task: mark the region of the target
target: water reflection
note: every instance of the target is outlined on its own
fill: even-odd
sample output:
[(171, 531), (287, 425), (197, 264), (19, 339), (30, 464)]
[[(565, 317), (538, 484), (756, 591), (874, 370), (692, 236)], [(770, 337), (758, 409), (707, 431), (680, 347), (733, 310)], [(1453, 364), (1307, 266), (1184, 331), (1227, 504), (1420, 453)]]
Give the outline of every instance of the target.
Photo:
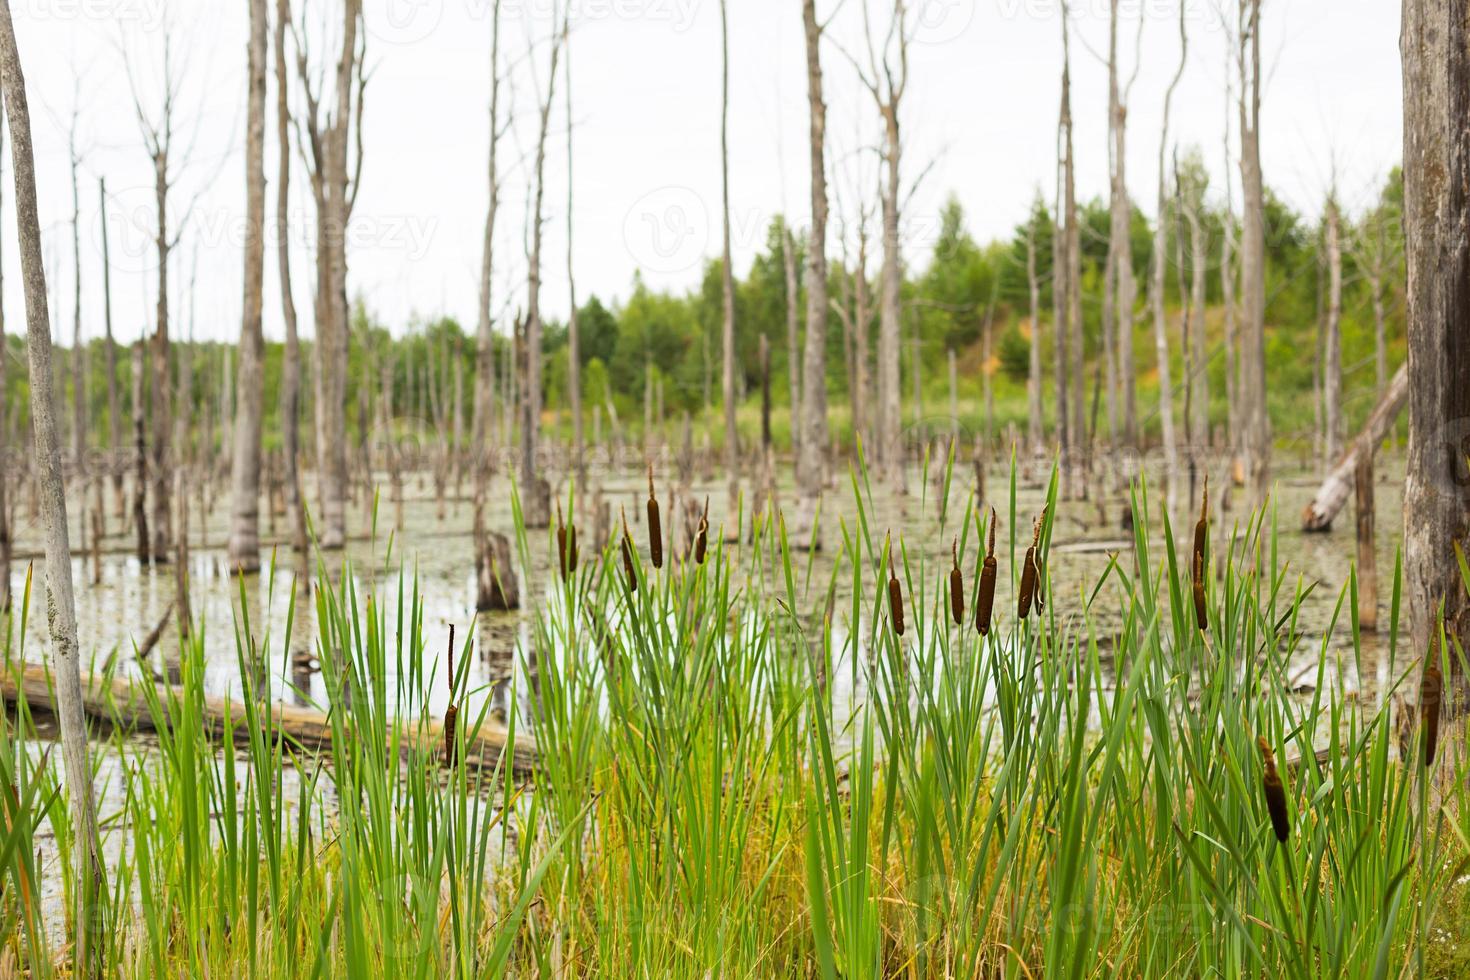
[[(485, 704), (496, 717), (510, 715), (512, 691), (527, 705), (533, 695), (524, 652), (532, 647), (528, 619), (554, 590), (553, 548), (545, 531), (528, 532), (529, 568), (514, 555), (525, 607), (518, 613), (475, 616), (470, 503), (450, 500), (441, 513), (426, 479), (404, 503), (401, 528), (385, 507), (374, 528), (371, 507), (352, 508), (353, 537), (343, 553), (326, 556), (325, 570), (340, 588), (344, 567), (362, 616), (370, 594), (390, 631), (409, 635), (409, 595), (416, 585), (422, 605), (422, 641), (416, 668), (425, 674), (441, 662), (451, 624), (463, 635), (475, 624), (467, 703), (472, 711)], [(207, 692), (238, 696), (243, 684), (301, 706), (322, 706), (328, 700), (318, 644), (316, 595), (299, 584), (295, 559), (284, 545), (266, 555), (266, 570), (241, 582), (226, 574), (223, 555), (229, 502), (221, 495), (206, 516), (191, 515), (195, 544), (189, 560), (192, 619), (204, 642)], [(1345, 609), (1334, 633), (1321, 643), (1348, 573), (1354, 543), (1345, 515), (1330, 535), (1302, 535), (1294, 520), (1317, 486), (1314, 475), (1299, 471), (1278, 476), (1279, 549), (1288, 568), (1286, 587), (1317, 585), (1302, 605), (1296, 629), (1312, 641), (1301, 645), (1307, 656), (1290, 669), (1294, 684), (1316, 684), (1319, 653), (1330, 683), (1340, 669), (1349, 688), (1382, 686), (1388, 679), (1377, 642), (1365, 636), (1364, 678), (1357, 677)], [(101, 561), (100, 581), (93, 585), (90, 558), (73, 560), (82, 653), (98, 670), (110, 657), (139, 672), (132, 653), (175, 601), (175, 570), (170, 566), (149, 567), (131, 555), (128, 528), (112, 520)], [(845, 476), (823, 499), (823, 552), (798, 556), (798, 597), (810, 627), (832, 612), (834, 661), (830, 666), (833, 696), (861, 704), (865, 680), (852, 659), (867, 631), (852, 624), (851, 574), (831, 575), (845, 533), (855, 536), (859, 517)], [(876, 487), (865, 504), (866, 526), (877, 539), (890, 528), (912, 556), (927, 556), (931, 569), (946, 564), (963, 506), (974, 492), (969, 472), (958, 465), (943, 508), (939, 481), (910, 476), (908, 494)], [(1129, 537), (1118, 525), (1123, 497), (1098, 498), (1061, 504), (1053, 534), (1053, 594), (1076, 610)], [(641, 548), (645, 473), (630, 471), (602, 483), (604, 500), (635, 502), (626, 511)], [(989, 485), (1002, 519), (996, 546), (1003, 570), (996, 609), (1006, 601), (1014, 529), (1007, 526), (1008, 490), (996, 471)], [(151, 669), (172, 680), (179, 678), (177, 612), (150, 657)], [(40, 528), (20, 521), (13, 588), (18, 597), (24, 588), (26, 556), (40, 551)], [(1380, 466), (1379, 510), (1386, 517), (1399, 509), (1401, 463)], [(711, 524), (716, 529), (725, 513), (723, 481), (717, 478), (688, 487), (689, 500), (710, 499)], [(500, 479), (491, 492), (490, 529), (511, 532), (510, 484)], [(1037, 479), (1017, 487), (1017, 522), (1026, 527), (1043, 500), (1044, 488)], [(34, 599), (24, 644), (27, 660), (42, 660), (49, 641)], [(1117, 604), (1103, 598), (1092, 606), (1092, 625), (1101, 637), (1121, 625)], [(1380, 520), (1379, 567), (1392, 570), (1398, 535), (1394, 519)], [(257, 642), (243, 675), (236, 645), (236, 625), (248, 622)], [(448, 688), (439, 678), (424, 692), (432, 712), (443, 712)], [(959, 559), (969, 581), (978, 560), (978, 542), (972, 532)], [(1213, 532), (1217, 540), (1246, 515), (1236, 509)], [(788, 476), (776, 490), (781, 500), (794, 501)], [(762, 555), (767, 583), (783, 581)], [(1156, 560), (1163, 534), (1155, 528)]]

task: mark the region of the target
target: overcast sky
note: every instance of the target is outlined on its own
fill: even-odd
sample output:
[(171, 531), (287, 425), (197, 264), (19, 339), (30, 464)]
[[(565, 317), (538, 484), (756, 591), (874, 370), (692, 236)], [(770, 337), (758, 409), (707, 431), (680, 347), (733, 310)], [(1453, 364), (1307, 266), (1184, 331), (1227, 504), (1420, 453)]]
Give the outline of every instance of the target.
[[(220, 0), (11, 0), (32, 109), (42, 221), (55, 332), (70, 344), (74, 312), (68, 129), (77, 106), (83, 335), (102, 333), (102, 245), (98, 177), (107, 178), (114, 331), (128, 341), (150, 321), (156, 294), (151, 165), (143, 147), (126, 63), (148, 112), (157, 112), (165, 36), (185, 81), (176, 126), (181, 166), (172, 208), (191, 217), (170, 271), (175, 335), (230, 340), (238, 335), (241, 285), (246, 4)], [(572, 0), (571, 71), (575, 268), (579, 297), (626, 298), (637, 270), (656, 288), (693, 289), (703, 260), (719, 253), (720, 8), (717, 0)], [(451, 314), (473, 329), (485, 212), (491, 0), (365, 0), (369, 64), (362, 185), (350, 234), (349, 287), (397, 332), (429, 315)], [(1052, 193), (1061, 54), (1060, 0), (920, 0), (903, 114), (905, 183), (916, 180), (902, 233), (906, 262), (923, 266), (945, 197), (957, 195), (978, 240), (1004, 236), (1023, 218), (1037, 189)], [(1264, 26), (1263, 164), (1267, 183), (1296, 208), (1315, 215), (1334, 176), (1348, 210), (1360, 211), (1402, 151), (1398, 5), (1384, 0), (1267, 0)], [(809, 211), (805, 61), (799, 0), (730, 0), (729, 11), (732, 235), (737, 273), (744, 273), (777, 212), (804, 228)], [(545, 90), (551, 0), (502, 0), (502, 54), (510, 68), (515, 128), (502, 145), (503, 207), (496, 237), (495, 305), (498, 315), (524, 299), (526, 214), (537, 93)], [(822, 48), (828, 106), (828, 167), (834, 198), (829, 251), (840, 255), (842, 222), (876, 199), (876, 111), (844, 50), (863, 60), (861, 0), (846, 0)], [(1146, 213), (1154, 210), (1163, 98), (1180, 53), (1177, 0), (1121, 0), (1124, 72), (1140, 61), (1129, 109), (1127, 169), (1130, 192)], [(1226, 187), (1227, 41), (1212, 0), (1187, 0), (1188, 59), (1174, 102), (1171, 143), (1202, 148), (1218, 200)], [(1073, 0), (1073, 94), (1079, 198), (1106, 196), (1107, 0)], [(565, 76), (559, 74), (547, 165), (544, 309), (554, 318), (567, 311), (567, 126)], [(299, 158), (293, 158), (292, 251), (297, 304), (310, 334), (311, 211)], [(13, 330), (22, 311), (7, 151), (3, 207), (4, 308)], [(307, 16), (314, 58), (329, 50), (331, 0), (313, 0)], [(275, 255), (266, 255), (266, 333), (282, 337)], [(274, 210), (274, 118), (267, 127), (268, 210)], [(887, 17), (880, 0), (869, 0), (876, 22)], [(818, 0), (824, 17), (836, 0)]]

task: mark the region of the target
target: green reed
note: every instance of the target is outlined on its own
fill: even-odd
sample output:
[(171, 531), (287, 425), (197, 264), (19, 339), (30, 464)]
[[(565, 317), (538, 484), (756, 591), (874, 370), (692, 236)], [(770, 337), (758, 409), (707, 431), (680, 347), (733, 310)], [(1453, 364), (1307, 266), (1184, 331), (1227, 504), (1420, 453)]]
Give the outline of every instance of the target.
[[(513, 496), (519, 563), (550, 555), (553, 575), (527, 584), (531, 615), (508, 734), (536, 746), (533, 775), (471, 749), (489, 719), (469, 681), (470, 639), (451, 652), (424, 625), (422, 590), (411, 572), (332, 576), (320, 561), (313, 600), (330, 743), (303, 745), (277, 723), (294, 622), (277, 638), (254, 627), (243, 590), (234, 629), (240, 715), (212, 725), (205, 710), (203, 623), (180, 649), (180, 684), (138, 687), (160, 731), (143, 739), (115, 730), (95, 753), (116, 812), (103, 812), (111, 897), (98, 926), (110, 975), (767, 977), (1452, 975), (1464, 965), (1468, 819), (1463, 724), (1442, 723), (1434, 766), (1424, 765), (1411, 696), (1427, 665), (1400, 637), (1402, 568), (1395, 568), (1383, 653), (1388, 686), (1370, 703), (1345, 682), (1374, 670), (1356, 624), (1355, 577), (1341, 585), (1327, 637), (1305, 635), (1298, 617), (1311, 588), (1285, 562), (1270, 512), (1231, 526), (1208, 512), (1183, 550), (1142, 480), (1131, 491), (1134, 538), (1085, 589), (1056, 591), (1068, 555), (1053, 550), (1060, 485), (1054, 472), (1034, 512), (1020, 509), (1014, 460), (1006, 495), (980, 506), (953, 485), (953, 458), (925, 462), (919, 513), (906, 528), (881, 527), (862, 459), (852, 470), (850, 514), (793, 542), (780, 513), (739, 507), (688, 547), (658, 530), (659, 562), (619, 520), (606, 543), (589, 541), (579, 499), (568, 496), (555, 527), (528, 534)], [(0, 731), (0, 954), (40, 977), (67, 972), (64, 930), (45, 918), (38, 848), (71, 860), (60, 774), (23, 700)], [(427, 707), (435, 683), (458, 705), (449, 750)], [(1291, 692), (1290, 662), (1315, 661), (1310, 693)], [(1464, 650), (1446, 638), (1439, 667), (1448, 678)], [(1261, 744), (1270, 752), (1281, 792), (1269, 791)], [(1278, 840), (1270, 809), (1284, 802), (1287, 832)], [(830, 574), (813, 557), (812, 541), (831, 549)], [(983, 633), (962, 612), (990, 608)], [(563, 559), (581, 529), (581, 560)]]

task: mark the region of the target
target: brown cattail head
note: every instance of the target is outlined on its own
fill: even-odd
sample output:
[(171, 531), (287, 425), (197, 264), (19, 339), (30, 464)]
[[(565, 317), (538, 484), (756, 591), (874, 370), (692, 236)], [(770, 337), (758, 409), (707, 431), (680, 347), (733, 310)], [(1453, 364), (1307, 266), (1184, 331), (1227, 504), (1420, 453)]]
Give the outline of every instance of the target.
[(569, 574), (575, 574), (577, 567), (578, 553), (575, 523), (574, 521), (567, 526), (567, 543), (566, 547), (567, 557), (567, 570)]
[(1029, 616), (1036, 588), (1037, 570), (1035, 559), (1035, 547), (1028, 547), (1025, 555), (1018, 599), (1017, 614), (1019, 619), (1024, 620)]
[(457, 757), (456, 738), (456, 729), (458, 708), (454, 701), (455, 672), (454, 667), (454, 625), (450, 624), (447, 663), (447, 679), (449, 690), (449, 704), (446, 710), (443, 728), (444, 738), (444, 757), (446, 766), (454, 766)]
[(557, 532), (556, 530), (560, 573), (564, 581), (568, 578), (569, 570), (568, 539), (568, 532), (563, 520), (559, 499), (557, 505)]
[(1206, 474), (1203, 487), (1200, 517), (1195, 527), (1193, 546), (1194, 557), (1202, 562), (1206, 547), (1208, 528), (1208, 475)]
[(950, 600), (952, 616), (956, 625), (963, 625), (964, 603), (963, 578), (957, 559), (957, 538), (952, 545), (952, 569), (950, 575)]
[(1430, 657), (1421, 681), (1419, 704), (1424, 745), (1423, 762), (1425, 767), (1432, 766), (1437, 749), (1443, 688), (1442, 672), (1439, 664), (1440, 651), (1439, 628), (1437, 624), (1432, 634)]
[(893, 564), (893, 555), (890, 546), (889, 550), (890, 566), (890, 578), (888, 584), (888, 589), (892, 622), (895, 633), (899, 636), (903, 635), (905, 626), (903, 601), (901, 585), (896, 575), (896, 569)]
[(1204, 560), (1202, 553), (1197, 551), (1194, 556), (1193, 583), (1192, 587), (1194, 608), (1197, 622), (1197, 626), (1200, 631), (1208, 631), (1208, 621), (1203, 564)]
[(994, 555), (996, 527), (996, 514), (992, 506), (987, 553), (982, 564), (979, 581), (979, 592), (976, 609), (975, 628), (983, 636), (988, 634), (990, 628), (997, 575), (997, 563)]
[(1198, 630), (1208, 631), (1208, 617), (1206, 604), (1205, 565), (1205, 553), (1208, 530), (1208, 477), (1206, 473), (1202, 493), (1200, 516), (1195, 526), (1191, 566), (1192, 574), (1192, 592)]
[(694, 544), (694, 556), (696, 564), (702, 565), (706, 559), (708, 534), (708, 511), (709, 501), (707, 496), (697, 529)]
[(663, 548), (659, 506), (655, 495), (652, 464), (648, 470), (649, 494), (647, 505), (648, 527), (651, 561), (655, 569), (661, 568), (663, 563)]
[(622, 538), (621, 547), (622, 558), (629, 592), (636, 593), (638, 585), (633, 547), (625, 511), (620, 508), (624, 533)]
[(1257, 738), (1257, 744), (1263, 759), (1263, 775), (1262, 779), (1263, 793), (1275, 835), (1279, 842), (1284, 843), (1288, 840), (1290, 833), (1290, 822), (1287, 810), (1285, 790), (1275, 765), (1274, 756), (1270, 744), (1263, 735)]
[(1044, 587), (1045, 577), (1044, 570), (1040, 562), (1040, 539), (1047, 509), (1045, 505), (1041, 512), (1034, 521), (1032, 548), (1037, 559), (1035, 563), (1036, 571), (1034, 586), (1034, 602), (1038, 615), (1043, 611), (1045, 602)]

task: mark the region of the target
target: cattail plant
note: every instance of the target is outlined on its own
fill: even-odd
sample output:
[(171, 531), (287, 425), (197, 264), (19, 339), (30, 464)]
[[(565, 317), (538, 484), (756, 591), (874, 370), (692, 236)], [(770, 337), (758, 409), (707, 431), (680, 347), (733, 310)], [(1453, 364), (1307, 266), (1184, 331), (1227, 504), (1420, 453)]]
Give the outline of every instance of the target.
[(450, 623), (447, 657), (447, 678), (449, 693), (449, 703), (445, 713), (443, 726), (444, 744), (444, 758), (446, 767), (453, 767), (457, 759), (456, 732), (458, 708), (454, 699), (455, 690), (454, 643), (455, 627)]
[(1208, 617), (1205, 592), (1205, 551), (1208, 527), (1208, 476), (1206, 475), (1203, 488), (1200, 517), (1195, 527), (1193, 545), (1192, 568), (1192, 586), (1193, 600), (1198, 630), (1208, 631)]
[(993, 506), (989, 528), (988, 548), (982, 564), (979, 581), (979, 592), (976, 610), (975, 627), (978, 633), (983, 636), (987, 635), (990, 629), (997, 574), (997, 562), (995, 556), (996, 516)]
[(707, 495), (696, 532), (694, 544), (694, 557), (696, 564), (701, 565), (705, 562), (707, 551), (708, 527), (708, 512), (709, 500)]
[(637, 576), (635, 566), (634, 550), (631, 540), (631, 536), (626, 517), (625, 509), (620, 508), (624, 532), (621, 544), (622, 557), (629, 593), (636, 593), (638, 586)]
[(652, 464), (650, 462), (648, 472), (649, 496), (647, 502), (648, 529), (651, 561), (655, 569), (661, 569), (663, 562), (663, 548), (659, 505), (655, 495)]
[(893, 556), (890, 540), (886, 547), (889, 552), (890, 566), (890, 578), (888, 584), (889, 601), (893, 628), (897, 636), (902, 636), (905, 628), (903, 600), (901, 585), (896, 575), (896, 569), (893, 563)]
[(1023, 619), (1027, 618), (1034, 603), (1039, 614), (1043, 608), (1044, 598), (1040, 581), (1041, 577), (1036, 558), (1045, 512), (1044, 507), (1042, 513), (1035, 519), (1033, 527), (1033, 541), (1025, 556), (1018, 600), (1018, 618)]
[(574, 522), (570, 525), (564, 524), (559, 500), (557, 506), (557, 537), (559, 561), (561, 576), (565, 582), (571, 574), (575, 574), (577, 560), (576, 541), (576, 534)]
[(1437, 747), (1443, 688), (1443, 680), (1440, 665), (1440, 629), (1437, 623), (1431, 637), (1430, 656), (1420, 684), (1419, 705), (1423, 735), (1423, 763), (1426, 768), (1433, 765)]
[(1256, 741), (1263, 760), (1262, 788), (1276, 839), (1283, 844), (1288, 840), (1290, 833), (1290, 822), (1288, 814), (1284, 787), (1275, 765), (1274, 754), (1267, 739), (1260, 735)]
[(957, 626), (963, 626), (964, 603), (963, 576), (957, 561), (957, 537), (952, 544), (952, 569), (950, 573), (950, 601), (952, 617)]

